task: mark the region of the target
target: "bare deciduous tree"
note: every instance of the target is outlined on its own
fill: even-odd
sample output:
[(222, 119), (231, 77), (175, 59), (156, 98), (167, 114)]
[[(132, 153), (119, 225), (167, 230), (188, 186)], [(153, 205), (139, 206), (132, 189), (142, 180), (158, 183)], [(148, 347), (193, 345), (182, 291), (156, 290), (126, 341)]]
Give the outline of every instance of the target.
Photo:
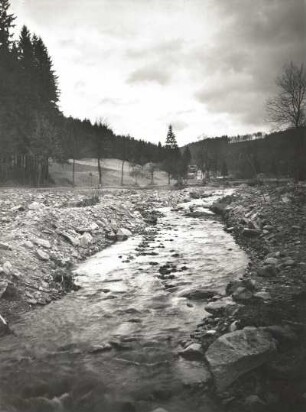
[(306, 117), (305, 113), (306, 101), (306, 74), (303, 65), (299, 66), (296, 65), (291, 62), (291, 63), (285, 66), (283, 71), (277, 79), (276, 83), (279, 89), (279, 94), (267, 101), (267, 109), (268, 119), (279, 127), (281, 128), (286, 127), (291, 127), (298, 128), (306, 124)]

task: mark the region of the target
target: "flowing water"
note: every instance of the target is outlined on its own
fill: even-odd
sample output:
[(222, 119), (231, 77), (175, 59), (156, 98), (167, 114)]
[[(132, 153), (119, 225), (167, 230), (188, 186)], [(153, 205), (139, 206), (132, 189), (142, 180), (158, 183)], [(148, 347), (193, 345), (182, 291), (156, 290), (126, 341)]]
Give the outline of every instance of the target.
[[(197, 219), (185, 216), (184, 210), (174, 211), (169, 208), (164, 208), (156, 226), (148, 228), (145, 234), (111, 246), (88, 260), (77, 268), (76, 273), (81, 289), (43, 308), (26, 314), (13, 327), (14, 334), (0, 340), (0, 374), (3, 411), (17, 411), (148, 412), (160, 406), (171, 412), (211, 412), (222, 410), (204, 393), (208, 375), (205, 365), (200, 362), (183, 360), (178, 354), (182, 343), (188, 341), (193, 330), (206, 314), (203, 301), (190, 301), (180, 296), (183, 289), (206, 286), (209, 290), (222, 291), (229, 279), (242, 275), (248, 260), (233, 239), (213, 217)], [(196, 202), (206, 207), (212, 202), (214, 197)], [(165, 271), (159, 269), (166, 264)]]

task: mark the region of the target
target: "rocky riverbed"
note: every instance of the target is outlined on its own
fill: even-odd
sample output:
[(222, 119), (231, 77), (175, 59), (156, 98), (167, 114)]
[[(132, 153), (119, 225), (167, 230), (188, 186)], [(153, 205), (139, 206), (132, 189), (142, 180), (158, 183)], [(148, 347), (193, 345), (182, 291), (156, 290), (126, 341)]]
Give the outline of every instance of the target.
[[(191, 339), (182, 340), (177, 355), (191, 364), (201, 361), (205, 372), (205, 387), (216, 401), (207, 410), (239, 412), (246, 411), (304, 411), (306, 387), (305, 315), (306, 265), (306, 223), (305, 188), (290, 185), (274, 186), (259, 187), (240, 186), (233, 194), (223, 193), (223, 200), (219, 200), (208, 210), (204, 200), (215, 191), (208, 188), (188, 189), (172, 191), (139, 191), (123, 190), (92, 192), (51, 190), (47, 191), (4, 190), (0, 193), (2, 236), (0, 240), (0, 293), (1, 335), (11, 332), (4, 319), (14, 322), (30, 309), (45, 305), (71, 290), (77, 289), (72, 276), (72, 268), (87, 257), (118, 241), (129, 238), (132, 234), (143, 233), (144, 239), (137, 248), (137, 255), (151, 257), (150, 266), (165, 289), (182, 299), (196, 313), (205, 309), (203, 318), (191, 335)], [(178, 271), (177, 262), (182, 258), (174, 247), (166, 263), (155, 259), (150, 245), (157, 235), (146, 231), (157, 222), (161, 208), (166, 206), (181, 217), (213, 228), (217, 214), (224, 228), (249, 255), (249, 265), (243, 274), (234, 273), (225, 290), (216, 287), (216, 279), (203, 287), (197, 283), (181, 290), (182, 282), (174, 283), (179, 271), (182, 278), (189, 268), (184, 266)], [(202, 405), (198, 393), (194, 399), (197, 409)], [(125, 410), (139, 410), (130, 404)], [(233, 247), (227, 246), (229, 260)], [(51, 410), (61, 410), (54, 403)], [(174, 239), (164, 239), (175, 245)], [(102, 353), (111, 349), (112, 344), (106, 348)], [(134, 258), (129, 255), (124, 262)]]

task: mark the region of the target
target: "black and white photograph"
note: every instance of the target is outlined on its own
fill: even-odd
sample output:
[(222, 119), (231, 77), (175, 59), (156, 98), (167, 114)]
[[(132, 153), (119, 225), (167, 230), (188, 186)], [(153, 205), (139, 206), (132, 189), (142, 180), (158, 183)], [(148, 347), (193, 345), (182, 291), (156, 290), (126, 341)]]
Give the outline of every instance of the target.
[(0, 0), (0, 412), (306, 412), (306, 0)]

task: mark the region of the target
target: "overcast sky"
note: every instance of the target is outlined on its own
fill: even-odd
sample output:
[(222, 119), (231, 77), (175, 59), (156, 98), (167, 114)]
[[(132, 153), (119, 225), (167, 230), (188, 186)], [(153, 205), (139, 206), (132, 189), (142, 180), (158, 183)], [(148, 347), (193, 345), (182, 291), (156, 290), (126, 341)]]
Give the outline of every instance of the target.
[(31, 31), (41, 36), (46, 44), (53, 59), (61, 90), (60, 107), (66, 115), (94, 120), (99, 119), (106, 120), (116, 133), (127, 134), (155, 142), (165, 140), (168, 124), (172, 123), (179, 145), (194, 141), (200, 135), (214, 136), (240, 134), (267, 129), (264, 108), (266, 99), (275, 92), (274, 80), (284, 64), (291, 60), (300, 64), (305, 57), (306, 21), (305, 0), (11, 0), (12, 6), (18, 18), (18, 25), (26, 24)]

